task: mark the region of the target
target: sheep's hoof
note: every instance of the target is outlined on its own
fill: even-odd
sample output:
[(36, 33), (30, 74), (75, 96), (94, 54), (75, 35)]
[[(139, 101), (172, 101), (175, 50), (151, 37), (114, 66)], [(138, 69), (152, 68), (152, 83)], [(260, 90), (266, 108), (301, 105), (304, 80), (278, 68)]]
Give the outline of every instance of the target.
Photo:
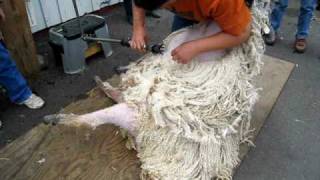
[(54, 126), (58, 124), (63, 120), (66, 115), (60, 114), (55, 114), (53, 115), (48, 115), (44, 117), (43, 123), (47, 125), (52, 125)]

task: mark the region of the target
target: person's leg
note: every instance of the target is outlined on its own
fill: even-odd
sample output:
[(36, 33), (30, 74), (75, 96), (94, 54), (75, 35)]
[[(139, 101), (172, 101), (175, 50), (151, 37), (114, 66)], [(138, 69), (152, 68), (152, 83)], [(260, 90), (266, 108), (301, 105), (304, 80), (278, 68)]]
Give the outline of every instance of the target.
[(132, 24), (133, 23), (133, 19), (132, 0), (124, 0), (123, 3), (127, 18), (128, 23)]
[(193, 25), (197, 23), (196, 21), (189, 20), (176, 15), (175, 14), (174, 18), (171, 31), (173, 32), (186, 27)]
[(316, 5), (316, 0), (300, 0), (300, 13), (298, 21), (298, 27), (296, 37), (298, 39), (306, 39), (309, 33), (310, 25), (312, 21), (313, 13), (315, 9)]
[(106, 95), (117, 103), (121, 103), (124, 102), (122, 94), (122, 92), (108, 83), (109, 82), (103, 82), (97, 75), (94, 79), (98, 86)]
[(124, 101), (122, 93), (119, 89), (114, 87), (110, 84), (107, 82), (103, 82), (99, 76), (95, 76), (94, 79), (97, 85), (105, 94), (107, 96), (117, 103), (123, 103)]
[[(132, 4), (132, 0), (124, 0), (123, 4), (124, 2), (124, 6), (125, 10), (128, 20), (130, 17), (132, 20), (133, 15)], [(153, 11), (146, 11), (146, 16), (147, 16), (155, 18), (160, 18), (161, 16), (157, 14)]]
[(125, 10), (127, 17), (132, 17), (132, 0), (125, 0), (123, 1)]
[(271, 27), (269, 27), (270, 31), (268, 34), (263, 34), (263, 36), (264, 40), (267, 45), (274, 45), (277, 39), (277, 32), (280, 27), (284, 13), (288, 5), (288, 0), (280, 0), (275, 2), (273, 8), (270, 18)]
[(279, 29), (282, 21), (283, 16), (285, 11), (288, 6), (288, 0), (279, 0), (275, 2), (274, 5), (271, 15), (270, 20), (272, 28), (276, 31)]
[(29, 98), (32, 94), (31, 90), (28, 86), (26, 81), (19, 71), (18, 71), (16, 66), (14, 62), (12, 61), (8, 51), (4, 46), (4, 44), (0, 42), (0, 84), (6, 89), (8, 94), (11, 101), (18, 104), (23, 102)]
[(296, 38), (294, 45), (295, 51), (299, 53), (304, 53), (307, 47), (307, 40), (306, 40), (309, 34), (310, 25), (312, 20), (314, 9), (315, 11), (316, 4), (316, 0), (300, 0), (300, 13), (298, 21), (297, 31)]

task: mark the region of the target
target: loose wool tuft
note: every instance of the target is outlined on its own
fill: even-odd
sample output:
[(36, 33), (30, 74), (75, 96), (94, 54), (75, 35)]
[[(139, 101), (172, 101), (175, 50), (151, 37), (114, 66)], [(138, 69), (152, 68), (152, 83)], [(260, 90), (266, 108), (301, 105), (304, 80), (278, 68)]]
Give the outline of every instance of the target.
[[(203, 61), (195, 59), (190, 65), (180, 65), (174, 62), (169, 54), (159, 55), (148, 55), (137, 63), (130, 65), (130, 70), (122, 76), (121, 87), (123, 91), (125, 102), (137, 109), (139, 122), (135, 139), (138, 155), (142, 163), (141, 179), (172, 180), (209, 180), (215, 178), (227, 180), (232, 179), (233, 170), (239, 163), (239, 147), (241, 143), (250, 143), (252, 129), (250, 128), (251, 114), (254, 105), (258, 98), (258, 89), (252, 84), (252, 80), (259, 72), (262, 65), (261, 58), (265, 49), (260, 30), (267, 24), (269, 4), (269, 0), (256, 0), (252, 8), (253, 20), (251, 35), (248, 41), (242, 45), (231, 50), (221, 57), (212, 57), (212, 61)], [(184, 29), (169, 36), (165, 41), (168, 46), (173, 38), (189, 29)]]

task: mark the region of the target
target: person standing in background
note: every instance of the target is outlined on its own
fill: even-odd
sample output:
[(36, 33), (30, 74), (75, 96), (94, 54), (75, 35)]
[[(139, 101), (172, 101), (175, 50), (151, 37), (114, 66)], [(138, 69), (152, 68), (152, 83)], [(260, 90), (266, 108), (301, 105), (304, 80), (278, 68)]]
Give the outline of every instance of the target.
[[(45, 103), (43, 99), (32, 93), (32, 92), (25, 79), (22, 75), (18, 70), (7, 49), (3, 41), (3, 39), (0, 30), (0, 84), (6, 91), (9, 97), (12, 102), (20, 105), (24, 105), (29, 108), (32, 109), (38, 109), (44, 106)], [(5, 21), (5, 14), (1, 7), (0, 8), (0, 19), (1, 21)], [(1, 120), (0, 122), (0, 128), (1, 126)]]
[[(316, 4), (316, 0), (300, 0), (300, 13), (298, 21), (296, 37), (296, 39), (294, 43), (294, 48), (296, 52), (300, 53), (304, 53), (307, 47), (307, 40), (306, 40), (309, 34), (310, 25), (312, 20), (314, 9), (315, 11)], [(274, 4), (274, 7), (272, 11), (270, 19), (271, 25), (270, 29), (271, 31), (270, 33), (264, 36), (265, 43), (268, 45), (274, 45), (277, 39), (277, 32), (279, 29), (286, 9), (287, 9), (289, 0), (276, 0)]]

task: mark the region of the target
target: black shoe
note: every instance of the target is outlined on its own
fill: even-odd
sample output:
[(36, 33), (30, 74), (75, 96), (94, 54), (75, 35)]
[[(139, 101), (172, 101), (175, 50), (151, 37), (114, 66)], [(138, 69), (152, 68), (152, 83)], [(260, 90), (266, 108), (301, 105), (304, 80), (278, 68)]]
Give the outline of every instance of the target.
[(161, 18), (161, 16), (152, 11), (147, 11), (146, 14), (146, 16), (154, 18)]

